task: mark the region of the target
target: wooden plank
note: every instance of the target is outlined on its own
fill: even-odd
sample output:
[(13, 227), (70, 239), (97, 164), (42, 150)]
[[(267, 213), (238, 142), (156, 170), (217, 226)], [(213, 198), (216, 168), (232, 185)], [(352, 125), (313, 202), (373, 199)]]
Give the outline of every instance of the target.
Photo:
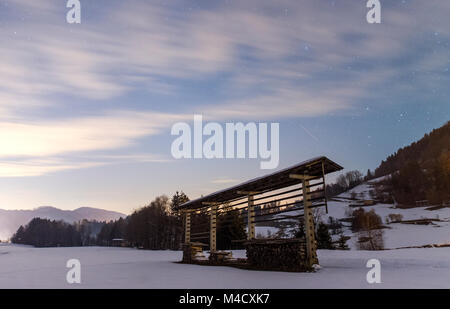
[(254, 195), (259, 194), (262, 192), (260, 191), (237, 191), (237, 194), (248, 195)]
[(191, 237), (196, 236), (204, 235), (208, 235), (211, 233), (209, 232), (201, 232), (197, 233), (191, 233)]

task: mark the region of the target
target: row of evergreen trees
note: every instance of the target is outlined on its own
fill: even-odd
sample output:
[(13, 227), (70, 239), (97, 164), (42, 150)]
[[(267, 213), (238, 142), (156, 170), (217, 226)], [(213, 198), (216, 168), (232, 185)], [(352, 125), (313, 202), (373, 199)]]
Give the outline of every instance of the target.
[(34, 218), (26, 226), (20, 226), (11, 239), (12, 243), (31, 245), (38, 247), (56, 247), (60, 246), (64, 247), (75, 246), (83, 246), (96, 245), (97, 241), (96, 236), (105, 224), (105, 222), (82, 220), (78, 222), (71, 224), (61, 221), (38, 218)]
[(135, 212), (129, 217), (125, 229), (125, 233), (124, 237), (130, 242), (132, 246), (147, 249), (178, 249), (181, 242), (183, 232), (181, 218), (171, 210), (172, 205), (167, 196), (160, 196), (148, 205)]
[(32, 245), (36, 247), (80, 246), (83, 244), (82, 239), (82, 233), (72, 225), (65, 222), (38, 218), (33, 218), (25, 227), (21, 226), (13, 236), (11, 240), (14, 243)]
[(184, 232), (182, 219), (174, 210), (175, 207), (189, 200), (187, 196), (182, 192), (178, 192), (170, 199), (164, 195), (158, 197), (148, 205), (135, 211), (127, 218), (109, 222), (105, 224), (97, 236), (97, 244), (103, 246), (108, 246), (112, 245), (113, 239), (125, 239), (128, 246), (146, 249), (179, 249), (179, 245), (182, 241), (183, 233)]
[(26, 226), (20, 226), (11, 239), (11, 243), (31, 245), (38, 247), (79, 246), (88, 246), (92, 245), (109, 246), (113, 245), (113, 239), (124, 239), (129, 246), (150, 249), (178, 249), (180, 243), (183, 236), (183, 228), (181, 219), (172, 209), (178, 205), (188, 201), (187, 195), (177, 192), (171, 201), (165, 196), (158, 197), (148, 205), (136, 211), (126, 218), (121, 218), (115, 221), (103, 222), (83, 220), (79, 222), (71, 224), (61, 221), (38, 218), (34, 218)]
[[(124, 238), (129, 246), (147, 249), (178, 249), (184, 238), (184, 227), (183, 217), (179, 216), (175, 210), (179, 205), (190, 200), (183, 192), (177, 192), (171, 199), (164, 195), (157, 198), (147, 206), (133, 212), (133, 214), (125, 219), (121, 219), (105, 224), (97, 237), (97, 244), (108, 246), (112, 244), (112, 240), (116, 238)], [(217, 220), (218, 224), (217, 233), (217, 247), (222, 250), (239, 248), (239, 244), (236, 240), (246, 239), (245, 223), (237, 212), (219, 212)], [(207, 231), (209, 223), (209, 215), (191, 215), (191, 234)], [(197, 241), (208, 243), (206, 239)]]
[[(65, 222), (38, 218), (34, 218), (25, 226), (21, 226), (10, 240), (14, 243), (32, 245), (38, 247), (79, 246), (97, 245), (102, 246), (112, 246), (118, 243), (137, 248), (158, 250), (165, 249), (178, 249), (184, 237), (183, 217), (179, 216), (175, 210), (177, 206), (190, 200), (183, 192), (177, 192), (171, 199), (164, 195), (157, 198), (148, 205), (135, 211), (129, 217), (107, 222), (101, 222), (84, 220), (77, 223), (71, 224)], [(217, 244), (219, 249), (232, 249), (240, 247), (234, 240), (241, 240), (246, 238), (245, 224), (237, 212), (220, 212), (218, 216), (218, 232)], [(192, 227), (198, 226), (202, 223), (209, 224), (209, 217), (198, 215), (192, 218)]]

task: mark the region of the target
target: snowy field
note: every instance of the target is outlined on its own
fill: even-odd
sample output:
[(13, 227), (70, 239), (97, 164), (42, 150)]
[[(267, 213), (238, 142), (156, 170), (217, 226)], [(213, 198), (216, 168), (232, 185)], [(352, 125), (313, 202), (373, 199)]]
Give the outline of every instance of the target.
[[(121, 248), (84, 247), (80, 248), (38, 248), (2, 244), (0, 248), (0, 288), (239, 288), (380, 288), (450, 288), (450, 248), (408, 249), (377, 251), (338, 251), (318, 250), (321, 268), (317, 273), (295, 273), (252, 271), (233, 268), (176, 264), (181, 258), (181, 252), (171, 251), (149, 251)], [(75, 257), (81, 261), (81, 284), (67, 284), (66, 279), (66, 261)], [(366, 275), (369, 270), (366, 266), (367, 260), (377, 258), (381, 263), (381, 284), (367, 284)], [(243, 251), (235, 252), (235, 256), (246, 255)]]

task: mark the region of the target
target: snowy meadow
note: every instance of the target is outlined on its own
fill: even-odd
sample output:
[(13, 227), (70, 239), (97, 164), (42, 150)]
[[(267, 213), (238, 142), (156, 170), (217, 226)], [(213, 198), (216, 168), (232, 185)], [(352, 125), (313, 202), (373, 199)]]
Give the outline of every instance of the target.
[[(3, 244), (0, 248), (0, 288), (53, 288), (62, 289), (85, 288), (135, 288), (139, 289), (158, 288), (170, 289), (175, 288), (236, 288), (240, 289), (251, 288), (261, 289), (312, 288), (450, 288), (450, 248), (429, 248), (374, 251), (360, 251), (318, 250), (321, 268), (316, 273), (294, 273), (245, 270), (229, 267), (189, 265), (175, 263), (181, 260), (182, 253), (178, 251), (153, 251), (122, 248), (88, 247), (56, 248), (37, 248)], [(381, 284), (367, 284), (366, 275), (369, 270), (366, 266), (367, 260), (377, 258), (381, 263)], [(66, 274), (70, 269), (66, 267), (66, 261), (75, 258), (81, 262), (81, 284), (69, 284), (66, 280)], [(234, 257), (245, 257), (245, 251), (234, 251)]]

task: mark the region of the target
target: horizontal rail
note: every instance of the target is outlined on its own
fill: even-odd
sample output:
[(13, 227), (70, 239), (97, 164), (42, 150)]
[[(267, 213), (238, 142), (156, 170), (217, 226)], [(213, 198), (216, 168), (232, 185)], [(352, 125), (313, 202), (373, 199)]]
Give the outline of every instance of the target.
[[(272, 221), (283, 220), (291, 218), (301, 217), (305, 215), (302, 214), (301, 215), (293, 216), (286, 216), (268, 219), (262, 220), (256, 220), (255, 223), (265, 222)], [(298, 208), (283, 210), (278, 212), (260, 216), (259, 217), (271, 215), (276, 215), (282, 213), (292, 212), (293, 211), (304, 210), (304, 207), (298, 207)], [(315, 206), (311, 206), (308, 208), (315, 208), (320, 207), (325, 205), (324, 202), (323, 204), (313, 205)]]
[[(279, 202), (286, 200), (288, 200), (294, 198), (298, 198), (303, 196), (303, 193), (293, 195), (274, 200), (269, 201), (262, 203), (252, 205), (255, 207), (263, 205), (266, 205)], [(224, 213), (234, 212), (237, 211), (241, 211), (241, 214), (249, 212), (248, 211), (248, 206), (244, 206), (244, 207), (237, 208), (228, 210), (223, 212)], [(264, 210), (273, 208), (282, 207), (283, 207), (290, 204), (286, 204), (282, 205), (277, 205), (269, 207), (262, 208), (259, 210)], [(321, 199), (325, 199), (326, 198), (324, 195), (313, 199), (309, 199), (312, 201)], [(324, 192), (324, 189), (320, 189), (322, 190), (317, 190), (313, 192), (315, 193), (319, 193)], [(298, 200), (294, 203), (299, 202)]]
[(189, 239), (194, 240), (200, 240), (209, 239), (209, 237), (192, 237)]
[[(292, 208), (266, 213), (261, 213), (269, 210), (282, 208), (291, 206), (296, 205), (300, 206), (303, 205), (303, 201), (296, 201), (282, 205), (277, 205), (260, 209), (256, 211), (255, 218), (272, 215), (285, 212), (290, 211)], [(228, 218), (226, 219), (220, 218), (220, 214), (217, 220), (217, 225), (224, 225), (224, 223), (234, 222), (234, 220), (239, 219), (245, 221), (247, 220), (247, 216), (242, 215), (245, 213), (241, 213), (236, 217)], [(324, 197), (318, 197), (310, 200), (310, 202), (315, 202), (324, 200)], [(326, 204), (322, 203), (310, 206), (312, 208), (323, 206)], [(295, 210), (302, 210), (304, 207), (296, 207)], [(206, 224), (202, 224), (201, 226), (206, 226)], [(199, 227), (199, 224), (194, 226)]]
[[(253, 199), (254, 202), (261, 200), (266, 199), (277, 196), (294, 192), (300, 190), (302, 190), (302, 187), (298, 187), (298, 188), (289, 189), (289, 190), (272, 194), (271, 195), (258, 197)], [(310, 188), (318, 186), (323, 185), (324, 185), (324, 183), (323, 181), (315, 184), (311, 184), (305, 187)], [(246, 199), (245, 201), (239, 202), (240, 203), (230, 205), (230, 207), (233, 207), (248, 203), (248, 202)], [(268, 202), (264, 202), (266, 203), (255, 204), (254, 206), (265, 204)], [(310, 193), (317, 192), (318, 191), (314, 191)], [(245, 196), (241, 198), (246, 198), (246, 196)], [(260, 193), (259, 195), (263, 194), (264, 193)], [(315, 178), (317, 179), (321, 178), (320, 176), (319, 178)], [(269, 192), (271, 191), (267, 191), (266, 193)], [(222, 209), (224, 208), (219, 208)]]
[(205, 235), (211, 233), (208, 231), (206, 232), (192, 233), (191, 232), (191, 236), (196, 236)]
[[(296, 204), (301, 205), (303, 205), (303, 200), (301, 201), (296, 201), (282, 205), (278, 205), (264, 208), (259, 211), (271, 210), (269, 209), (274, 209), (278, 208), (291, 206)], [(317, 198), (311, 199), (308, 201), (312, 202), (319, 201), (324, 199), (323, 197), (319, 197)]]

